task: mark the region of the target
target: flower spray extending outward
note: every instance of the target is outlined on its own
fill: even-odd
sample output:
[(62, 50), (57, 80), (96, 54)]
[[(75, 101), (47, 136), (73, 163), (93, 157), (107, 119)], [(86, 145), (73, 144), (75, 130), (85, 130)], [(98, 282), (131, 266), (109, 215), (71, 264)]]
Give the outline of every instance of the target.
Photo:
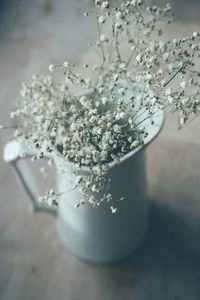
[[(112, 7), (107, 1), (96, 0), (95, 5), (98, 37), (96, 48), (99, 58), (99, 64), (91, 67), (88, 63), (84, 65), (85, 69), (92, 69), (92, 78), (86, 78), (76, 72), (73, 63), (65, 62), (60, 65), (49, 65), (49, 75), (33, 76), (31, 84), (23, 84), (17, 110), (11, 113), (11, 118), (17, 117), (19, 122), (14, 131), (14, 138), (21, 140), (26, 140), (38, 151), (32, 160), (39, 159), (56, 150), (63, 160), (74, 164), (73, 173), (76, 179), (72, 185), (72, 189), (78, 188), (82, 195), (82, 200), (75, 206), (79, 206), (87, 201), (94, 206), (98, 206), (104, 201), (122, 200), (123, 198), (113, 200), (109, 190), (110, 180), (105, 176), (111, 162), (119, 162), (124, 155), (137, 147), (142, 145), (150, 127), (154, 125), (154, 115), (156, 111), (164, 109), (168, 107), (170, 111), (179, 113), (179, 124), (180, 128), (189, 120), (199, 115), (200, 109), (200, 73), (196, 66), (199, 61), (200, 53), (200, 40), (199, 35), (196, 31), (190, 36), (169, 41), (162, 40), (162, 22), (171, 23), (173, 19), (169, 3), (162, 9), (157, 6), (150, 7), (145, 5), (142, 0), (127, 1), (116, 7)], [(51, 205), (57, 205), (60, 195), (50, 190), (39, 200)], [(86, 174), (80, 173), (81, 167), (87, 167), (91, 172)], [(60, 71), (64, 73), (63, 80), (57, 80), (56, 76)], [(89, 92), (79, 95), (74, 93), (75, 88), (80, 91), (86, 90)], [(117, 209), (111, 205), (111, 212), (115, 213)], [(104, 191), (103, 197), (98, 196)], [(174, 79), (176, 84), (172, 86)], [(86, 11), (85, 16), (89, 16)]]

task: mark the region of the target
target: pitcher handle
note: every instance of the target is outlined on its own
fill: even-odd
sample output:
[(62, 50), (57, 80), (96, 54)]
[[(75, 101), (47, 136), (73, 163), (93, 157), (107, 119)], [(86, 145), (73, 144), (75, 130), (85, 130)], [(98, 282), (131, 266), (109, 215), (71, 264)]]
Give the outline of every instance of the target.
[[(21, 143), (14, 140), (7, 143), (4, 148), (4, 161), (11, 164), (11, 165), (21, 184), (28, 195), (30, 199), (30, 203), (31, 205), (30, 207), (32, 212), (45, 212), (49, 213), (55, 217), (57, 213), (57, 209), (50, 207), (44, 207), (40, 205), (36, 197), (37, 187), (34, 176), (25, 161), (24, 158), (33, 157), (36, 153), (32, 150), (28, 149), (26, 146)], [(19, 154), (23, 152), (26, 153), (25, 157), (21, 158)]]

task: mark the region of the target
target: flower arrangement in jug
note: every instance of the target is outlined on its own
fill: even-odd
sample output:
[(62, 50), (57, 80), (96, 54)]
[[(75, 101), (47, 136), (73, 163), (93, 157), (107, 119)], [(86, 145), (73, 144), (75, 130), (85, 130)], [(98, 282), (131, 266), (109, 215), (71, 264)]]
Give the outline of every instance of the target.
[[(190, 119), (198, 115), (200, 110), (200, 86), (199, 82), (200, 74), (196, 66), (200, 56), (199, 47), (199, 35), (196, 31), (190, 36), (167, 41), (162, 38), (162, 22), (169, 23), (174, 22), (169, 3), (162, 9), (157, 6), (150, 7), (145, 5), (142, 0), (127, 1), (113, 8), (107, 1), (96, 0), (95, 4), (98, 38), (95, 47), (99, 60), (99, 65), (92, 65), (88, 62), (84, 65), (82, 74), (76, 73), (74, 63), (68, 62), (57, 65), (51, 64), (46, 75), (33, 76), (31, 84), (23, 84), (17, 110), (11, 113), (12, 118), (18, 117), (18, 124), (14, 131), (15, 139), (28, 142), (30, 146), (37, 151), (32, 160), (40, 159), (54, 151), (65, 161), (69, 162), (74, 166), (71, 171), (76, 175), (71, 187), (79, 190), (82, 196), (77, 207), (88, 201), (92, 206), (98, 206), (103, 202), (108, 202), (113, 213), (117, 210), (117, 202), (124, 198), (113, 199), (109, 191), (110, 180), (105, 175), (109, 168), (111, 162), (118, 163), (124, 155), (136, 148), (142, 146), (151, 126), (154, 126), (154, 113), (168, 107), (170, 111), (179, 113), (179, 124), (180, 128)], [(50, 205), (59, 205), (59, 195), (53, 190), (51, 190), (38, 199)], [(85, 167), (92, 172), (85, 174), (79, 171)], [(93, 71), (90, 79), (85, 75), (87, 70)], [(100, 192), (106, 184), (107, 192), (100, 196)], [(172, 82), (176, 79), (176, 85), (172, 87)], [(61, 167), (59, 172), (64, 173)], [(48, 163), (53, 163), (51, 158)]]

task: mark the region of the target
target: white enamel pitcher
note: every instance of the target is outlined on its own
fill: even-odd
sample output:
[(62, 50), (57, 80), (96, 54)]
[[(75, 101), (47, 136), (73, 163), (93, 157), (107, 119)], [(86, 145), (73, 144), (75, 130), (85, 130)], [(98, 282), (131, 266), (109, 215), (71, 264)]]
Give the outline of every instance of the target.
[[(160, 132), (164, 123), (164, 112), (159, 110), (155, 110), (153, 118), (154, 124), (150, 126), (151, 120), (146, 120), (143, 124), (148, 130), (148, 135), (144, 140), (144, 145), (136, 148), (125, 155), (118, 164), (111, 162), (106, 177), (111, 179), (110, 190), (114, 200), (110, 203), (102, 203), (100, 207), (94, 208), (87, 202), (76, 209), (75, 206), (82, 198), (78, 190), (74, 189), (59, 198), (59, 205), (57, 209), (41, 206), (36, 198), (36, 194), (37, 186), (31, 171), (27, 166), (25, 160), (20, 158), (20, 152), (27, 152), (27, 157), (31, 157), (35, 154), (24, 145), (16, 141), (12, 141), (7, 144), (4, 149), (4, 160), (11, 164), (30, 198), (33, 210), (36, 212), (47, 212), (55, 216), (59, 235), (61, 239), (68, 249), (76, 255), (86, 260), (100, 263), (113, 262), (124, 258), (132, 253), (141, 243), (144, 239), (148, 226), (148, 207), (146, 181), (145, 160), (145, 153), (146, 147)], [(66, 192), (66, 183), (72, 180), (72, 176), (69, 172), (65, 172), (65, 176), (56, 174), (56, 189), (58, 193)], [(51, 155), (55, 163), (57, 169), (61, 168), (67, 170), (69, 166), (55, 150)], [(117, 212), (112, 214), (110, 207), (112, 205), (117, 208)], [(117, 201), (120, 197), (124, 197), (124, 201)], [(101, 194), (108, 193), (104, 189)], [(85, 94), (91, 93), (91, 91), (86, 91)], [(128, 85), (124, 81), (123, 85)], [(142, 119), (145, 120), (145, 114)]]
[[(78, 208), (73, 207), (81, 197), (77, 189), (62, 195), (57, 209), (44, 207), (40, 205), (35, 195), (36, 185), (31, 171), (27, 166), (25, 160), (20, 158), (21, 151), (24, 151), (24, 146), (18, 142), (12, 141), (7, 144), (4, 149), (4, 160), (11, 164), (30, 198), (33, 210), (36, 212), (47, 212), (55, 216), (59, 235), (64, 244), (77, 256), (90, 261), (101, 263), (111, 262), (122, 259), (131, 254), (141, 243), (144, 239), (148, 226), (148, 207), (145, 170), (145, 154), (146, 146), (159, 134), (164, 122), (164, 113), (159, 111), (154, 117), (155, 123), (150, 128), (149, 134), (145, 141), (144, 146), (135, 149), (124, 156), (118, 164), (111, 164), (108, 173), (108, 177), (111, 178), (111, 191), (114, 199), (118, 199), (122, 196), (126, 198), (122, 201), (116, 202), (117, 212), (112, 214), (110, 208), (110, 204), (104, 202), (100, 207), (94, 208), (88, 202)], [(66, 188), (67, 175), (56, 175), (57, 191), (62, 193)], [(54, 153), (51, 155), (57, 167), (60, 165), (65, 164), (59, 156)], [(26, 157), (34, 155), (30, 150)]]

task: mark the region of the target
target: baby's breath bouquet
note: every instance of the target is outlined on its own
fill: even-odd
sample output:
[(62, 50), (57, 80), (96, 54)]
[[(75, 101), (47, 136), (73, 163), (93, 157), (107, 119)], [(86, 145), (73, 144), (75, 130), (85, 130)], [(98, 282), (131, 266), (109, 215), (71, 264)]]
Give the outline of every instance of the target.
[[(76, 176), (71, 185), (71, 189), (79, 189), (82, 197), (76, 207), (88, 201), (92, 206), (98, 206), (104, 201), (110, 202), (124, 199), (112, 199), (112, 195), (109, 191), (110, 178), (105, 177), (111, 162), (118, 163), (124, 155), (137, 147), (142, 147), (143, 143), (155, 121), (154, 114), (168, 107), (171, 112), (178, 112), (180, 128), (190, 119), (198, 115), (200, 111), (200, 86), (199, 82), (200, 74), (196, 66), (200, 56), (199, 45), (199, 35), (196, 31), (190, 36), (167, 41), (163, 38), (162, 23), (173, 23), (173, 17), (169, 3), (164, 9), (157, 6), (150, 7), (145, 5), (142, 0), (127, 1), (115, 6), (106, 1), (96, 0), (95, 5), (98, 38), (95, 47), (99, 63), (95, 65), (90, 65), (90, 61), (84, 64), (82, 74), (77, 73), (75, 64), (68, 62), (57, 65), (50, 64), (48, 74), (44, 75), (34, 76), (30, 84), (23, 84), (17, 110), (11, 113), (12, 118), (18, 117), (18, 125), (14, 132), (14, 136), (17, 140), (26, 141), (30, 147), (36, 149), (36, 155), (31, 159), (36, 160), (55, 152), (65, 161), (70, 163), (73, 167), (71, 171)], [(50, 205), (59, 205), (59, 195), (53, 190), (51, 190), (38, 199)], [(110, 204), (112, 212), (116, 212), (116, 204)], [(102, 195), (100, 191), (107, 186), (106, 192)], [(92, 172), (80, 172), (84, 168)], [(85, 12), (86, 17), (91, 12)], [(91, 77), (84, 75), (91, 73)], [(48, 163), (53, 163), (51, 158)], [(176, 84), (172, 86), (174, 80)], [(62, 169), (58, 171), (64, 173)]]

